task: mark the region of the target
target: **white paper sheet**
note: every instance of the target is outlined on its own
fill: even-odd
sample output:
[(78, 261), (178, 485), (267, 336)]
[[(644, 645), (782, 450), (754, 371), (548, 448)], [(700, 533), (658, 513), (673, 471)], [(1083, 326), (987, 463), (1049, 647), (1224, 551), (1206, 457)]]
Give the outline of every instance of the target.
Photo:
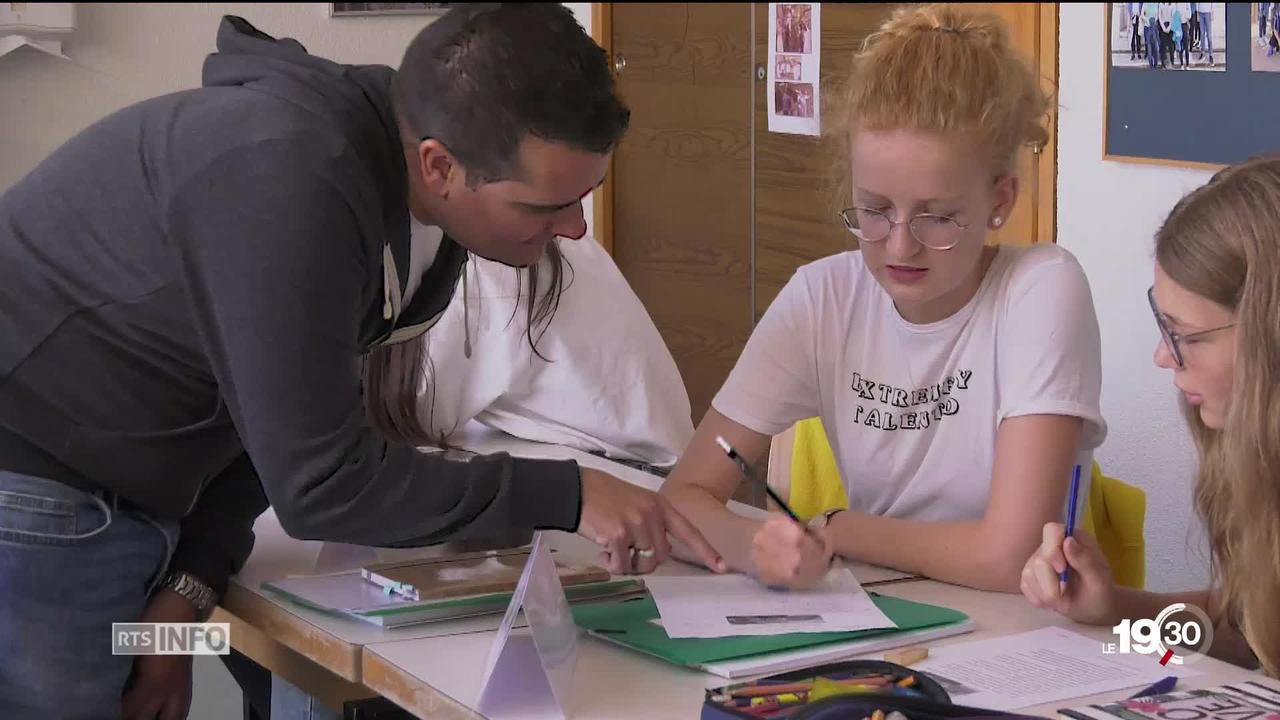
[(821, 585), (811, 590), (774, 590), (764, 587), (756, 579), (741, 575), (695, 576), (651, 576), (645, 580), (658, 608), (666, 633), (673, 638), (704, 638), (755, 635), (773, 635), (801, 632), (831, 632), (896, 627), (894, 623), (877, 607), (847, 568), (838, 568), (831, 571)]
[(768, 55), (766, 59), (768, 78), (768, 131), (816, 136), (820, 134), (820, 60), (821, 54), (820, 3), (769, 3)]
[(942, 683), (955, 703), (968, 706), (1010, 711), (1037, 705), (1149, 685), (1169, 675), (1185, 677), (1201, 674), (1184, 666), (1162, 666), (1149, 655), (1103, 655), (1103, 642), (1057, 627), (1048, 627), (1020, 634), (935, 648), (928, 659), (912, 667), (928, 673)]

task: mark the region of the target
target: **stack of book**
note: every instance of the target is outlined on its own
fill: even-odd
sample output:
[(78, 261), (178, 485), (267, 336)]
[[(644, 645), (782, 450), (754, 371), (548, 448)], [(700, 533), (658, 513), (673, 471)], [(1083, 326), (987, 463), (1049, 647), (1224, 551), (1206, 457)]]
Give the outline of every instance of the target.
[[(529, 556), (528, 547), (369, 565), (359, 569), (328, 574), (297, 576), (263, 583), (263, 588), (308, 608), (341, 615), (389, 628), (421, 623), (505, 612)], [(607, 571), (593, 566), (557, 564), (560, 578), (570, 602), (620, 598), (644, 592), (643, 582), (632, 578), (614, 579)]]

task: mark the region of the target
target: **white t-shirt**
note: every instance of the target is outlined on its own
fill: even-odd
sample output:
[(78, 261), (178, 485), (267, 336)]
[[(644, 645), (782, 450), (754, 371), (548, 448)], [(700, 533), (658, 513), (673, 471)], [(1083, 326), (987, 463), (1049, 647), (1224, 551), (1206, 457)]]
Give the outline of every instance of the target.
[(757, 432), (775, 435), (799, 420), (818, 415), (824, 424), (854, 509), (878, 515), (927, 521), (977, 519), (984, 514), (990, 492), (997, 429), (1004, 418), (1035, 414), (1071, 415), (1085, 420), (1079, 460), (1087, 474), (1092, 450), (1105, 438), (1106, 426), (1100, 412), (1101, 359), (1099, 330), (1087, 279), (1073, 255), (1053, 244), (1026, 248), (1000, 247), (974, 297), (957, 314), (935, 323), (920, 326), (903, 320), (890, 297), (867, 270), (859, 251), (824, 258), (800, 268), (764, 314), (713, 406), (727, 417)]
[[(473, 256), (465, 266), (451, 303), (434, 326), (422, 336), (427, 365), (419, 391), (418, 416), (433, 436), (448, 436), (472, 420), (524, 439), (567, 446), (621, 460), (630, 460), (662, 467), (673, 466), (693, 435), (690, 402), (677, 366), (654, 323), (608, 253), (591, 237), (575, 241), (557, 240), (566, 264), (562, 294), (549, 324), (535, 328), (538, 354), (531, 350), (527, 335), (527, 276), (504, 264)], [(545, 255), (541, 263), (539, 298), (549, 289), (550, 261)], [(419, 250), (415, 228), (415, 259)], [(470, 341), (470, 357), (463, 350)]]

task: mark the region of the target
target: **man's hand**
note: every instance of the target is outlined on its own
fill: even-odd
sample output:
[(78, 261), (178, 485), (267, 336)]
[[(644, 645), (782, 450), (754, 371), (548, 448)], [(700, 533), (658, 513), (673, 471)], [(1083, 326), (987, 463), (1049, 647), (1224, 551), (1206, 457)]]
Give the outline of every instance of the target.
[(631, 484), (598, 470), (581, 467), (582, 507), (578, 533), (605, 548), (600, 558), (601, 564), (614, 573), (650, 573), (667, 558), (671, 549), (667, 534), (686, 545), (697, 559), (714, 572), (725, 572), (727, 567), (723, 559), (698, 530), (661, 495)]
[[(124, 720), (184, 720), (188, 716), (192, 695), (192, 657), (184, 655), (145, 655), (137, 657), (122, 700), (122, 713)], [(150, 600), (139, 622), (164, 622), (191, 623), (197, 621), (196, 607), (189, 601), (173, 591), (161, 588)]]

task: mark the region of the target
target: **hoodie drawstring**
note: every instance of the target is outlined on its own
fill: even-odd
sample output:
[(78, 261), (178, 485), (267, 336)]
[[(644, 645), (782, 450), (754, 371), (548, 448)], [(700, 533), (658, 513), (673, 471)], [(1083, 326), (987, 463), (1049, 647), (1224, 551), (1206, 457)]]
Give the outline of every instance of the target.
[(389, 243), (384, 246), (384, 299), (383, 316), (385, 320), (391, 320), (393, 324), (397, 320), (401, 310), (401, 299), (398, 275), (396, 271), (394, 257)]
[(462, 272), (464, 315), (464, 356), (469, 360), (472, 355), (472, 351), (470, 334), (469, 315), (468, 275), (468, 267), (464, 265)]

